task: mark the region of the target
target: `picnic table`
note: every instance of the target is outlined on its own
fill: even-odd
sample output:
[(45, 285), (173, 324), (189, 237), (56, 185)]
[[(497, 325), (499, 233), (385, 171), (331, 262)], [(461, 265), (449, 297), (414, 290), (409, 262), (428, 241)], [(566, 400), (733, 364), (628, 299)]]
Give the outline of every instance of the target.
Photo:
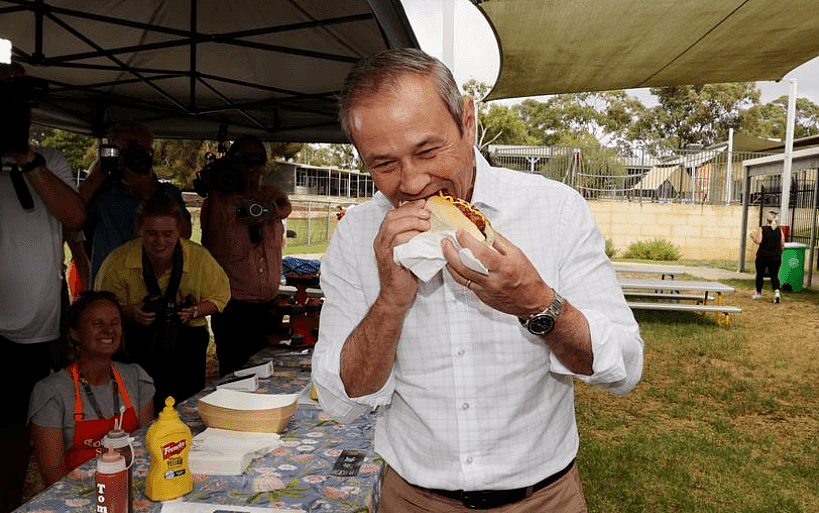
[(620, 273), (639, 274), (653, 274), (660, 275), (663, 280), (667, 276), (673, 279), (680, 274), (684, 274), (684, 271), (667, 266), (636, 263), (616, 262), (612, 264), (616, 272)]
[[(739, 313), (743, 310), (737, 306), (723, 304), (723, 294), (733, 292), (735, 288), (715, 281), (699, 281), (629, 278), (620, 277), (618, 280), (628, 304), (633, 310), (687, 311), (701, 313), (715, 313), (715, 322), (727, 326), (731, 325), (731, 314)], [(641, 301), (637, 299), (650, 299), (653, 301)], [(708, 303), (715, 300), (715, 303)], [(712, 294), (716, 295), (715, 299)]]
[[(340, 424), (329, 418), (309, 396), (311, 356), (309, 351), (270, 346), (257, 353), (246, 365), (251, 366), (272, 362), (274, 371), (270, 377), (258, 379), (261, 393), (299, 393), (297, 411), (281, 435), (283, 443), (279, 448), (254, 460), (241, 476), (225, 476), (194, 474), (194, 490), (178, 500), (187, 503), (204, 503), (208, 505), (207, 511), (248, 511), (248, 507), (295, 512), (319, 511), (328, 513), (377, 510), (384, 465), (382, 459), (373, 450), (374, 413), (362, 416), (348, 424)], [(87, 513), (100, 510), (94, 508), (94, 471), (97, 459), (92, 459), (38, 494), (17, 509), (14, 513)], [(144, 493), (149, 457), (143, 442), (149, 425), (135, 431), (134, 486), (134, 513), (161, 513), (164, 503), (150, 501)], [(197, 410), (198, 399), (213, 391), (219, 383), (230, 380), (234, 376), (228, 375), (176, 406), (180, 417), (196, 435), (206, 428)], [(344, 455), (356, 454), (361, 456), (360, 467), (338, 469)]]

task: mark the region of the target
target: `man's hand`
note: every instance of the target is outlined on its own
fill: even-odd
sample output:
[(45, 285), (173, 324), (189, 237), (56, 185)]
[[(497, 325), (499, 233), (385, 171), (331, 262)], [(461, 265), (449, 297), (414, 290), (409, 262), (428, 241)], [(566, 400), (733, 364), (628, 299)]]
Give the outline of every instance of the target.
[(489, 271), (488, 275), (484, 275), (470, 269), (461, 263), (458, 252), (452, 241), (447, 239), (442, 242), (443, 251), (448, 263), (447, 269), (456, 281), (472, 290), (485, 304), (499, 311), (520, 317), (524, 317), (540, 312), (545, 309), (553, 297), (554, 292), (542, 279), (528, 258), (515, 246), (498, 233), (491, 249), (461, 229), (457, 233), (458, 242), (464, 248), (470, 249)]
[(404, 204), (397, 208), (388, 212), (383, 221), (374, 241), (374, 250), (378, 266), (381, 289), (379, 299), (385, 302), (398, 311), (403, 313), (411, 304), (418, 289), (418, 280), (408, 269), (395, 263), (393, 259), (393, 248), (407, 242), (416, 235), (430, 229), (430, 212), (424, 209), (425, 200), (415, 200)]

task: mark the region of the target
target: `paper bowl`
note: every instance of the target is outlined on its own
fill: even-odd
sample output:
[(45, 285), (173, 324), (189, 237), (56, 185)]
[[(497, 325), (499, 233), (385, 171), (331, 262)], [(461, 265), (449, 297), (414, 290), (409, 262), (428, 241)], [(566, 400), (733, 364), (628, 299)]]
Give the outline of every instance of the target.
[(225, 389), (218, 389), (212, 393), (198, 400), (198, 412), (206, 426), (216, 428), (239, 431), (275, 433), (281, 433), (287, 425), (296, 410), (298, 394), (281, 394), (277, 395), (252, 393)]

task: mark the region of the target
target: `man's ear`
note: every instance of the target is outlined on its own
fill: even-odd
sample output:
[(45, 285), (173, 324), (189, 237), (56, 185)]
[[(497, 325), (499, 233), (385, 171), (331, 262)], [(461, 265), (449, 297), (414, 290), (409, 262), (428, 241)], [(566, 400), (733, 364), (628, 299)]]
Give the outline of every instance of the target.
[(475, 145), (476, 137), (476, 121), (475, 114), (476, 116), (474, 99), (467, 95), (463, 100), (463, 111), (462, 115), (463, 119), (463, 136), (467, 138), (471, 146)]

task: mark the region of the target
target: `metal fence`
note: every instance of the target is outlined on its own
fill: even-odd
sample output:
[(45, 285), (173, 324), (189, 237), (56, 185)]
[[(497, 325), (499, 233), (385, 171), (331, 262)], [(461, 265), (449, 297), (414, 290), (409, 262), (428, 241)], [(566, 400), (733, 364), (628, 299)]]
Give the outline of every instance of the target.
[(290, 232), (287, 241), (287, 246), (312, 247), (319, 247), (327, 244), (338, 222), (338, 207), (347, 205), (331, 199), (322, 200), (318, 199), (300, 199), (291, 197), (291, 203), (293, 207), (291, 215), (286, 219), (286, 228)]
[(745, 171), (741, 161), (769, 154), (746, 152), (727, 152), (727, 146), (705, 149), (684, 150), (662, 157), (657, 157), (640, 151), (630, 156), (618, 155), (614, 150), (601, 148), (561, 147), (526, 147), (490, 146), (490, 159), (495, 165), (543, 175), (570, 185), (588, 199), (718, 204), (740, 203), (742, 199), (742, 185)]

